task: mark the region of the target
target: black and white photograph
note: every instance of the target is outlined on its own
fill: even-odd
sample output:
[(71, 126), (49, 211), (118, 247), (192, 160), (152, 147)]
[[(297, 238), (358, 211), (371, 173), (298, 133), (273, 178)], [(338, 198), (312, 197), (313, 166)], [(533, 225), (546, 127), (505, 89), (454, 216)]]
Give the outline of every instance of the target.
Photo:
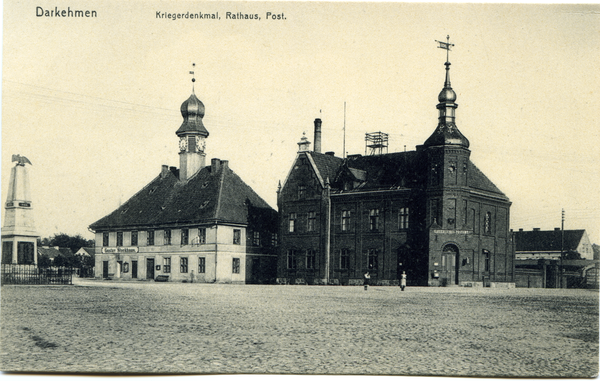
[(600, 4), (413, 2), (227, 1), (5, 0), (2, 8), (1, 171), (2, 202), (0, 305), (0, 369), (3, 377), (102, 376), (212, 377), (218, 375), (255, 377), (333, 375), (484, 378), (598, 378), (599, 354), (600, 204), (600, 134), (596, 118), (600, 105)]

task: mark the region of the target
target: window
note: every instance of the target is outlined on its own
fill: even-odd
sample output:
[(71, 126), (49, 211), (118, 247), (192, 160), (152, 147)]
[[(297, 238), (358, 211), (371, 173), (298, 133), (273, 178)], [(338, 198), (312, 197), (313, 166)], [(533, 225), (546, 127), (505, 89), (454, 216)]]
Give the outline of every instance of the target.
[(188, 245), (189, 243), (189, 229), (182, 229), (181, 232), (181, 245)]
[(349, 267), (349, 251), (346, 247), (345, 249), (341, 249), (340, 258), (340, 268), (343, 269), (348, 269)]
[(4, 241), (3, 243), (2, 241), (2, 254), (1, 263), (4, 264), (10, 264), (12, 263), (13, 251), (13, 242)]
[(296, 230), (296, 213), (290, 213), (289, 216), (289, 231), (290, 233), (294, 233)]
[(107, 232), (103, 232), (103, 246), (109, 246), (109, 233)]
[(203, 257), (199, 257), (198, 260), (198, 273), (205, 273), (206, 267), (205, 268), (206, 263), (205, 259), (207, 258)]
[(309, 269), (314, 269), (315, 267), (316, 258), (316, 254), (315, 250), (311, 249), (308, 249), (306, 252), (306, 268)]
[(138, 232), (136, 231), (132, 231), (131, 234), (131, 246), (137, 246), (138, 244)]
[(260, 246), (260, 232), (256, 231), (254, 232), (253, 233), (253, 245), (256, 246)]
[(123, 246), (123, 232), (117, 232), (116, 235), (117, 240), (116, 242), (116, 246)]
[(147, 245), (150, 246), (154, 245), (154, 231), (151, 230), (147, 232)]
[(369, 230), (373, 231), (377, 231), (378, 230), (379, 220), (379, 209), (371, 209), (369, 213)]
[(241, 273), (240, 272), (240, 258), (233, 258), (232, 263), (232, 273), (237, 274)]
[(368, 258), (368, 269), (371, 270), (377, 270), (378, 268), (378, 254), (376, 249), (369, 249)]
[(431, 219), (431, 223), (436, 224), (440, 223), (439, 222), (439, 200), (435, 199), (430, 201)]
[(187, 273), (188, 271), (188, 258), (186, 257), (181, 257), (180, 260), (180, 273)]
[(171, 241), (172, 233), (170, 229), (165, 229), (164, 232), (164, 245), (171, 245)]
[(315, 230), (316, 218), (316, 212), (308, 212), (308, 218), (307, 231), (311, 232)]
[(408, 229), (409, 225), (409, 208), (405, 207), (404, 208), (400, 208), (399, 213), (399, 229)]
[(163, 272), (166, 273), (170, 273), (171, 269), (171, 258), (169, 257), (164, 257), (163, 260)]
[(287, 255), (287, 268), (290, 269), (296, 269), (296, 251), (292, 249), (289, 249)]
[(298, 187), (298, 199), (300, 200), (305, 198), (306, 194), (306, 186), (300, 185)]
[(234, 229), (233, 232), (233, 244), (240, 245), (241, 243), (241, 230), (239, 229)]
[(278, 240), (277, 233), (271, 233), (271, 245), (273, 246), (277, 246), (278, 242)]
[(487, 212), (484, 219), (484, 233), (487, 234), (491, 234), (492, 229), (491, 228), (491, 212)]
[(206, 228), (198, 228), (198, 243), (201, 244), (205, 244), (206, 242)]
[(348, 210), (344, 210), (342, 211), (341, 224), (341, 230), (344, 231), (349, 231), (350, 229), (350, 211)]
[(483, 249), (484, 263), (484, 271), (490, 271), (490, 254), (489, 250), (487, 250)]

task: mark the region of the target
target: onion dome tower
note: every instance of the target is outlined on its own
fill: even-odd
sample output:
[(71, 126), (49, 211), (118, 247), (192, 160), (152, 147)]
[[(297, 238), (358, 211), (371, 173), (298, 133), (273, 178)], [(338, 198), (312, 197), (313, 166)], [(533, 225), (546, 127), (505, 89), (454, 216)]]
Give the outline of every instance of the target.
[(11, 173), (7, 198), (5, 206), (5, 216), (3, 225), (1, 238), (2, 242), (2, 264), (11, 264), (28, 265), (37, 263), (37, 240), (38, 236), (34, 223), (31, 196), (28, 173), (28, 169), (24, 164), (32, 164), (26, 157), (18, 155), (12, 155), (12, 162), (17, 161), (17, 164), (12, 168)]
[[(180, 110), (184, 121), (176, 133), (179, 138), (180, 159), (179, 180), (186, 181), (205, 166), (205, 155), (206, 139), (209, 134), (203, 124), (202, 118), (205, 116), (205, 109), (204, 105), (196, 96), (194, 92), (194, 88), (192, 88), (192, 93), (190, 97), (182, 103)], [(195, 74), (192, 70), (189, 74)], [(192, 78), (192, 82), (195, 82), (195, 78)]]
[[(438, 126), (431, 136), (424, 143), (425, 147), (443, 145), (449, 145), (460, 146), (465, 148), (469, 148), (469, 141), (458, 129), (455, 123), (455, 111), (458, 106), (455, 102), (457, 97), (451, 86), (449, 72), (451, 63), (449, 62), (447, 54), (447, 59), (445, 63), (446, 69), (446, 74), (444, 86), (438, 97), (439, 104), (435, 107), (439, 110)], [(440, 48), (445, 48), (448, 52), (453, 44), (437, 41), (441, 44)]]

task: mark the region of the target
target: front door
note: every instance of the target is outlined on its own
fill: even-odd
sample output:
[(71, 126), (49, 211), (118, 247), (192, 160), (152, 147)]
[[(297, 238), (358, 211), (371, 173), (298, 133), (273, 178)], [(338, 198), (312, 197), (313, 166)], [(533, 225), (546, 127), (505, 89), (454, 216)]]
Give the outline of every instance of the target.
[(154, 279), (154, 258), (147, 258), (147, 262), (146, 279)]
[(137, 278), (137, 269), (138, 261), (132, 261), (132, 278)]
[(447, 278), (447, 285), (459, 285), (459, 268), (460, 270), (459, 261), (460, 257), (459, 252), (457, 247), (453, 245), (446, 245), (443, 250), (443, 262), (445, 262), (445, 270)]
[(107, 261), (103, 261), (103, 271), (102, 275), (104, 279), (108, 278), (109, 264), (109, 262)]

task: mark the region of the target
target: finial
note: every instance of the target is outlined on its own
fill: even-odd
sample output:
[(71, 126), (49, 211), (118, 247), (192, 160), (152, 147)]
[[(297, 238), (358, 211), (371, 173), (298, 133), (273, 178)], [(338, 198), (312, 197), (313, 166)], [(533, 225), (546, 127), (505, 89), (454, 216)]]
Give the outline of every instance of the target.
[(454, 44), (449, 43), (449, 35), (447, 35), (447, 42), (436, 40), (435, 41), (439, 43), (438, 49), (439, 48), (441, 48), (447, 50), (447, 54), (446, 65), (450, 65), (449, 60), (449, 52)]
[(21, 166), (25, 166), (23, 165), (28, 164), (32, 165), (32, 163), (24, 156), (19, 155), (21, 154), (13, 154), (12, 157), (12, 162), (18, 161), (16, 165)]
[[(188, 73), (192, 75), (192, 81), (193, 85), (192, 87), (192, 91), (194, 94), (194, 89), (195, 75), (195, 71), (193, 70)], [(193, 69), (195, 69), (195, 63), (192, 63)]]

